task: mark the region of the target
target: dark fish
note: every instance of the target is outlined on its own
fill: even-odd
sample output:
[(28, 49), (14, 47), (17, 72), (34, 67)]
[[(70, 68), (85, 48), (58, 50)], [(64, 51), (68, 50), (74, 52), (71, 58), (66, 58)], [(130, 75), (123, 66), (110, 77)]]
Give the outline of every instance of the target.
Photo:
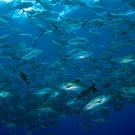
[(103, 6), (104, 5), (103, 0), (100, 0), (100, 4)]
[(29, 89), (30, 82), (27, 81), (26, 74), (24, 74), (24, 73), (20, 71), (20, 75), (21, 77), (24, 81), (25, 82), (27, 83)]
[(76, 101), (86, 96), (91, 92), (93, 92), (95, 95), (95, 92), (99, 91), (95, 88), (95, 83), (93, 83), (92, 86), (91, 86), (86, 90), (82, 92), (81, 93), (77, 98), (75, 101)]
[(122, 106), (117, 107), (115, 106), (114, 105), (114, 110), (117, 112), (123, 113), (121, 111)]
[(101, 108), (101, 112), (104, 116), (108, 116), (109, 114), (108, 110), (103, 108)]

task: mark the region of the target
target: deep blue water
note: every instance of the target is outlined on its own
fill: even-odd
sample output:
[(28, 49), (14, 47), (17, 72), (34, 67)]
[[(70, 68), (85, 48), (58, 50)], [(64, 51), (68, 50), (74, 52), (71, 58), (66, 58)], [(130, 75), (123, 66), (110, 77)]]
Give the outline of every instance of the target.
[[(51, 126), (51, 123), (48, 127), (41, 129), (37, 129), (31, 128), (35, 121), (29, 125), (29, 127), (25, 129), (25, 124), (21, 127), (17, 124), (15, 128), (6, 128), (6, 124), (10, 121), (12, 124), (12, 119), (5, 123), (5, 124), (1, 124), (0, 135), (5, 135), (12, 134), (11, 131), (15, 131), (14, 135), (25, 135), (23, 134), (29, 135), (33, 134), (34, 135), (53, 135), (51, 134), (58, 135), (135, 135), (135, 107), (134, 103), (130, 104), (127, 99), (124, 106), (122, 106), (121, 112), (115, 111), (112, 106), (107, 104), (108, 108), (109, 116), (104, 116), (98, 113), (98, 116), (106, 119), (107, 121), (101, 124), (95, 124), (90, 121), (90, 126), (93, 128), (89, 130), (83, 130), (76, 125), (81, 125), (87, 123), (87, 120), (78, 120), (77, 113), (73, 113), (69, 114), (64, 118), (54, 118), (58, 122), (58, 126)], [(106, 50), (112, 46), (108, 43), (115, 41), (112, 35), (117, 37), (118, 38), (124, 37), (115, 33), (111, 34), (108, 29), (113, 29), (117, 30), (120, 29), (124, 30), (128, 29), (131, 25), (131, 19), (134, 24), (135, 15), (134, 15), (135, 9), (126, 1), (121, 4), (121, 0), (114, 0), (106, 2), (106, 0), (103, 0), (104, 4), (103, 6), (104, 12), (98, 11), (98, 13), (103, 15), (103, 17), (106, 16), (106, 12), (113, 13), (121, 13), (125, 14), (130, 13), (129, 15), (130, 21), (124, 22), (123, 24), (109, 28), (108, 26), (89, 26), (89, 25), (73, 29), (72, 30), (68, 29), (67, 34), (69, 39), (73, 38), (72, 32), (73, 33), (78, 36), (88, 38), (95, 47), (94, 51), (91, 49), (89, 45), (86, 45), (85, 48), (86, 49), (94, 52), (93, 57), (98, 58), (102, 56), (99, 51)], [(6, 0), (1, 0), (1, 4), (0, 9), (1, 13), (8, 15), (13, 19), (8, 21), (10, 26), (0, 26), (0, 36), (8, 34), (13, 34), (9, 29), (14, 27), (19, 28), (25, 33), (31, 33), (34, 37), (38, 37), (38, 41), (35, 47), (37, 49), (43, 50), (44, 58), (41, 54), (34, 59), (39, 63), (43, 63), (44, 62), (51, 63), (56, 60), (61, 60), (61, 58), (50, 51), (59, 52), (57, 48), (50, 43), (50, 39), (62, 39), (66, 38), (65, 33), (59, 36), (55, 35), (52, 36), (44, 35), (40, 37), (39, 34), (41, 31), (31, 24), (28, 23), (28, 17), (24, 14), (20, 14), (21, 10), (15, 9), (9, 10), (7, 5), (12, 6), (17, 3), (17, 0), (10, 1)], [(67, 8), (65, 8), (64, 4), (59, 4), (54, 2), (53, 6), (51, 11), (55, 12), (52, 17), (59, 18), (60, 12), (64, 11), (65, 13), (61, 17), (93, 19), (96, 18), (92, 11), (84, 6), (78, 6), (78, 9), (74, 10), (70, 10), (78, 4), (68, 6), (70, 12), (66, 14)], [(128, 54), (135, 51), (134, 42), (131, 42), (132, 46), (118, 48), (122, 53), (122, 55), (118, 53), (112, 54), (112, 58), (114, 59), (126, 54)], [(33, 38), (24, 38), (15, 35), (14, 38), (8, 41), (10, 43), (24, 42), (27, 43), (27, 47), (31, 47), (33, 43)], [(71, 80), (78, 78), (76, 71), (78, 69), (69, 69)], [(88, 34), (88, 30), (97, 31), (102, 33), (102, 37), (93, 36)], [(10, 104), (9, 102), (5, 108), (8, 113), (3, 116), (0, 116), (2, 122), (2, 119), (7, 120), (6, 115), (10, 115), (10, 110), (9, 108)], [(42, 78), (38, 77), (40, 78), (31, 82), (30, 87), (36, 86), (37, 82), (43, 82)], [(0, 59), (0, 63), (6, 67), (9, 65), (8, 61), (4, 59)], [(54, 69), (48, 71), (44, 74), (46, 77), (58, 70)], [(56, 80), (52, 80), (49, 85), (58, 85), (57, 82), (59, 82), (60, 76)], [(134, 33), (130, 33), (125, 36), (132, 39), (134, 39)], [(39, 21), (38, 23), (42, 24), (46, 29), (48, 26), (46, 22)], [(71, 49), (64, 48), (66, 49), (62, 49), (61, 52), (63, 55)], [(37, 8), (42, 10), (44, 8), (39, 5), (34, 5), (33, 8)], [(77, 64), (72, 60), (68, 63), (70, 67), (71, 66)], [(90, 86), (93, 82), (83, 82), (86, 86)], [(83, 63), (79, 64), (84, 67), (89, 65)], [(100, 2), (93, 3), (98, 6), (101, 6)], [(4, 87), (0, 88), (2, 91), (4, 88), (8, 89), (8, 85)], [(89, 5), (93, 5), (92, 1), (88, 1)], [(97, 74), (97, 71), (92, 71), (92, 74)], [(26, 89), (26, 84), (24, 84), (22, 89)], [(26, 0), (35, 4), (34, 0), (32, 1)], [(10, 59), (12, 63), (16, 65), (16, 63)], [(104, 89), (102, 89), (100, 93), (104, 93)], [(24, 70), (27, 74), (27, 72), (24, 65)], [(7, 69), (11, 74), (12, 70)], [(105, 18), (105, 22), (109, 20)], [(134, 74), (134, 70), (130, 73)], [(17, 88), (12, 87), (14, 89), (18, 89), (18, 85)], [(130, 1), (135, 5), (135, 2)], [(123, 86), (122, 81), (120, 86)], [(0, 102), (3, 103), (3, 98)], [(100, 64), (104, 67), (106, 65)], [(126, 78), (128, 76), (122, 75)], [(10, 87), (10, 91), (13, 89)], [(2, 104), (1, 107), (5, 107)], [(17, 117), (14, 114), (13, 117)], [(103, 78), (102, 74), (100, 77)], [(116, 83), (119, 79), (118, 77)], [(111, 82), (113, 86), (113, 82)], [(135, 101), (134, 97), (133, 101)], [(30, 131), (30, 133), (27, 132)]]

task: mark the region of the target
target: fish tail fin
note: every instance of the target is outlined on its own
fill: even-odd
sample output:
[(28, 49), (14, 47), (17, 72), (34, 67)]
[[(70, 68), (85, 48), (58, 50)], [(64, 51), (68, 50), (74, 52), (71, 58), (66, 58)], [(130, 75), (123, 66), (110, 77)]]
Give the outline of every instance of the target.
[(42, 53), (42, 57), (45, 58), (45, 56), (43, 52)]
[(26, 14), (29, 20), (31, 17), (31, 15), (30, 14)]
[(103, 7), (104, 5), (103, 0), (100, 0), (100, 3)]
[(58, 29), (58, 26), (57, 26), (53, 24), (51, 24), (54, 28), (55, 29), (54, 32), (55, 34)]
[(7, 5), (10, 11), (12, 8), (11, 7)]
[(120, 32), (123, 34), (121, 35), (124, 35), (128, 32), (125, 31)]
[(109, 61), (109, 65), (110, 63), (112, 67), (110, 68), (113, 68), (115, 64), (115, 62), (113, 61)]
[(26, 83), (28, 84), (28, 89), (31, 82)]
[(36, 0), (35, 3), (36, 4), (40, 1), (38, 0)]
[(43, 68), (44, 71), (48, 70), (46, 69), (48, 68)]
[(91, 90), (95, 95), (97, 91), (98, 93), (98, 89), (95, 88), (95, 82), (92, 84), (93, 85), (88, 88), (88, 90)]
[(63, 62), (66, 63), (67, 61), (66, 57), (62, 57)]
[(121, 105), (118, 109), (119, 112), (122, 113), (121, 109), (122, 107)]
[(95, 87), (95, 83), (93, 83), (91, 87), (89, 88), (91, 88), (93, 93), (95, 94), (96, 90)]
[(39, 32), (39, 37), (43, 36), (43, 33), (41, 32)]
[(22, 15), (25, 11), (26, 12), (23, 8), (22, 11)]
[(82, 28), (87, 24), (83, 23), (82, 26)]
[(77, 100), (77, 99), (73, 100), (75, 101), (75, 105)]
[(89, 44), (91, 49), (94, 51), (96, 50), (95, 47), (91, 44)]
[(99, 28), (100, 27), (104, 25), (104, 22), (100, 22), (99, 24)]
[(80, 120), (81, 111), (76, 112), (78, 113), (78, 120)]
[(61, 20), (62, 23), (64, 20), (65, 19), (61, 16), (59, 16)]

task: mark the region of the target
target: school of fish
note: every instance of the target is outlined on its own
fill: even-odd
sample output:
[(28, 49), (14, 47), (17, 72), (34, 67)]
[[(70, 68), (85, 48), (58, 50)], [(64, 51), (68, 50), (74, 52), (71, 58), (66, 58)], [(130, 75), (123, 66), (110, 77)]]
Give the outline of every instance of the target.
[[(135, 103), (135, 74), (135, 50), (134, 46), (135, 42), (135, 21), (134, 17), (135, 1), (133, 0), (112, 0), (108, 1), (104, 0), (40, 0), (27, 1), (23, 0), (6, 3), (7, 13), (0, 13), (0, 27), (1, 31), (0, 36), (0, 106), (0, 125), (7, 128), (9, 133), (13, 134), (17, 132), (16, 127), (24, 128), (26, 131), (26, 135), (30, 135), (33, 133), (29, 130), (29, 127), (38, 130), (50, 127), (54, 127), (58, 126), (58, 118), (64, 118), (69, 115), (74, 114), (78, 117), (78, 121), (85, 120), (85, 124), (76, 124), (76, 127), (85, 130), (89, 130), (92, 128), (91, 123), (101, 124), (107, 121), (107, 117), (109, 114), (109, 108), (113, 108), (116, 112), (121, 112), (122, 107), (127, 103)], [(18, 20), (12, 16), (14, 12), (19, 12), (28, 25), (26, 29), (22, 28), (21, 24), (17, 24)], [(61, 12), (64, 8), (72, 11), (67, 13)], [(25, 32), (29, 27), (33, 29), (32, 33)], [(47, 130), (46, 134), (53, 135), (53, 132)], [(114, 4), (118, 8), (116, 10), (111, 7)], [(15, 20), (16, 27), (12, 27)], [(47, 44), (42, 43), (42, 40), (45, 40)], [(103, 117), (98, 117), (100, 113)]]

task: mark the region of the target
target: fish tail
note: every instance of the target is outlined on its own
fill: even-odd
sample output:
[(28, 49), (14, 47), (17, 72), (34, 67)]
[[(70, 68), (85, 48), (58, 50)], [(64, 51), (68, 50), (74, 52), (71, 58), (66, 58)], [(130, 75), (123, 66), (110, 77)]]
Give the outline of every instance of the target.
[(25, 11), (24, 8), (23, 10), (22, 8), (22, 15)]
[(44, 34), (41, 32), (39, 32), (39, 37), (43, 36)]
[(93, 93), (96, 94), (97, 91), (98, 93), (98, 89), (95, 88), (95, 83), (93, 83), (92, 87), (91, 85)]
[(10, 11), (12, 8), (11, 7), (7, 5)]
[(78, 113), (78, 120), (80, 120), (81, 111), (80, 113), (80, 111), (76, 112)]
[(53, 24), (51, 25), (56, 29), (52, 32), (56, 33), (58, 29), (58, 26), (57, 26)]
[(26, 14), (29, 20), (31, 17), (31, 15), (27, 14)]
[(27, 82), (28, 87), (28, 89), (31, 82)]
[(40, 1), (36, 0), (35, 3), (36, 4)]
[(75, 101), (75, 105), (77, 100), (77, 99), (73, 100)]
[(100, 0), (100, 3), (103, 7), (104, 5), (103, 0)]
[(122, 34), (123, 35), (124, 35), (128, 32), (123, 31)]
[(95, 47), (91, 44), (89, 44), (91, 48), (95, 51)]
[(44, 71), (48, 70), (46, 69), (48, 68), (43, 68)]
[(112, 70), (115, 64), (115, 62), (111, 61), (109, 61), (109, 65), (110, 63), (112, 67), (111, 68)]
[(118, 109), (119, 112), (122, 113), (121, 108), (122, 110), (122, 106), (121, 105)]
[(67, 61), (68, 60), (64, 57), (62, 57), (63, 62), (66, 63)]

